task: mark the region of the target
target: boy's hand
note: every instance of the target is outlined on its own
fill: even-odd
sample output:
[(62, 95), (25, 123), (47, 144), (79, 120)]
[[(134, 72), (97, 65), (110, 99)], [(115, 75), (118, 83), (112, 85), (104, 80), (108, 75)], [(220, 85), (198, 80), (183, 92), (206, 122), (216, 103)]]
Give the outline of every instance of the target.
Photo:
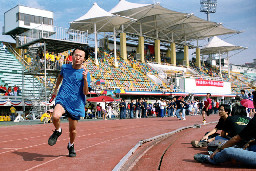
[(83, 79), (86, 80), (87, 80), (87, 76), (88, 72), (87, 67), (86, 69), (85, 65), (82, 65), (82, 67), (84, 70), (82, 74), (83, 74)]

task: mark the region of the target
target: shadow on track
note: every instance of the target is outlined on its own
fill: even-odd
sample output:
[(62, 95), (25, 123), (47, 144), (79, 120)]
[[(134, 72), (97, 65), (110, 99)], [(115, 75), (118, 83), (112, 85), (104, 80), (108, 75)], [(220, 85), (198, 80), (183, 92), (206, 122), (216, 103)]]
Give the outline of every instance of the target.
[(22, 156), (24, 161), (44, 161), (45, 158), (52, 157), (67, 156), (65, 155), (47, 155), (35, 153), (23, 152), (14, 151), (13, 153), (17, 155), (18, 155)]

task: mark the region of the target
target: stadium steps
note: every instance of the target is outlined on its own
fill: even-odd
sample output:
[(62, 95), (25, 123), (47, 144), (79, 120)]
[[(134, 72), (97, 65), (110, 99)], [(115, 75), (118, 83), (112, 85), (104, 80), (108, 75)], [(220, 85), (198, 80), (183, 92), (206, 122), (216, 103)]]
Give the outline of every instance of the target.
[(24, 80), (24, 90), (22, 90), (22, 71), (24, 67), (23, 66), (12, 53), (9, 52), (4, 49), (2, 43), (0, 46), (0, 81), (1, 85), (3, 85), (7, 84), (7, 86), (11, 86), (12, 87), (16, 85), (20, 87), (20, 88), (24, 94), (23, 95), (28, 97), (32, 95), (34, 96), (41, 97), (42, 93), (41, 89), (44, 85), (40, 83), (37, 78), (34, 78), (34, 84), (33, 81), (33, 77), (35, 76), (29, 75), (25, 75)]

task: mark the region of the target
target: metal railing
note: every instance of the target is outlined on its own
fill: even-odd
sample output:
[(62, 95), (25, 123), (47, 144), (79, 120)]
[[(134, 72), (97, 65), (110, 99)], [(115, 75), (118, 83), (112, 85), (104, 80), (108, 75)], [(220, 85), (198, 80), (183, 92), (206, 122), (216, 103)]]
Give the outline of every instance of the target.
[(80, 43), (84, 43), (82, 44), (88, 43), (88, 32), (86, 31), (75, 30), (61, 27), (53, 26), (42, 25), (44, 24), (41, 25), (33, 29), (27, 31), (16, 37), (18, 38), (20, 42), (19, 46), (21, 46), (39, 39), (45, 38), (59, 40), (75, 42)]
[[(10, 44), (5, 42), (4, 44), (5, 44), (8, 49), (18, 60), (27, 71), (35, 69), (27, 62), (27, 61), (23, 59), (21, 55), (17, 52), (16, 51)], [(35, 90), (27, 89), (24, 87), (25, 88), (22, 92), (25, 98), (34, 97), (35, 93)], [(38, 85), (35, 81), (33, 84), (32, 80), (28, 79), (25, 79), (34, 85), (34, 89), (35, 89), (39, 90), (36, 92), (41, 92), (43, 91), (43, 87), (40, 85)], [(42, 97), (42, 94), (40, 94), (39, 97)], [(39, 79), (36, 80), (40, 81)], [(24, 75), (21, 76), (24, 77)]]
[(2, 35), (6, 34), (5, 33), (5, 26), (2, 26)]
[(24, 66), (27, 70), (29, 66), (28, 62), (23, 59), (21, 55), (20, 57), (20, 54), (16, 52), (16, 51), (9, 43), (5, 43), (6, 46), (10, 51), (16, 58), (16, 60), (17, 58), (19, 62), (23, 63), (24, 61), (25, 66)]

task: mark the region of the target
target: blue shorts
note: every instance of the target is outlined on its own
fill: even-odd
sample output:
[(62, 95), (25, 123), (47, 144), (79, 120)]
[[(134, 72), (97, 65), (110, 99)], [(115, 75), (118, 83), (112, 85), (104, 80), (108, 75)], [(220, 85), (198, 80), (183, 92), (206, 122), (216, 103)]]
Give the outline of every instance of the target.
[(58, 103), (54, 105), (57, 106), (55, 105), (59, 104), (64, 108), (65, 112), (62, 116), (65, 116), (71, 118), (73, 120), (80, 120), (80, 116), (77, 116), (73, 115), (65, 109), (61, 103)]

